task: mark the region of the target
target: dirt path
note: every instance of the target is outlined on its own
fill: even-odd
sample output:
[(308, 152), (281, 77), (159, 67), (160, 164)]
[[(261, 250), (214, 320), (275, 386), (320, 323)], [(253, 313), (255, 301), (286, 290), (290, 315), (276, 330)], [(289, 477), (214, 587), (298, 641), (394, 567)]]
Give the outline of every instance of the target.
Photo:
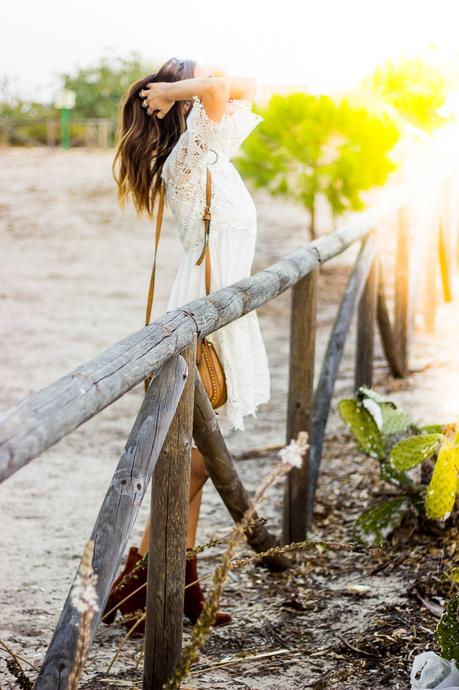
[[(128, 210), (124, 216), (118, 211), (110, 170), (112, 152), (23, 150), (0, 151), (0, 245), (2, 260), (0, 339), (0, 364), (3, 375), (0, 411), (63, 375), (142, 326), (152, 253), (153, 225)], [(434, 622), (410, 594), (411, 568), (369, 563), (369, 556), (314, 553), (290, 575), (272, 576), (255, 567), (240, 572), (228, 583), (223, 604), (235, 617), (232, 626), (212, 633), (200, 661), (216, 662), (227, 655), (287, 649), (282, 655), (260, 662), (246, 662), (195, 674), (186, 685), (193, 688), (400, 688), (407, 687), (408, 654), (414, 646), (427, 647)], [(100, 504), (143, 397), (142, 384), (38, 458), (1, 486), (0, 638), (32, 662), (40, 664)], [(420, 370), (398, 385), (390, 380), (378, 347), (376, 384), (426, 422), (443, 421), (458, 407), (459, 373), (457, 338), (451, 325), (458, 322), (458, 304), (441, 307), (441, 327), (435, 337), (417, 336), (412, 365)], [(333, 410), (319, 493), (314, 536), (349, 540), (351, 516), (370, 500), (377, 487), (374, 469), (357, 455)], [(259, 311), (272, 374), (272, 399), (247, 426), (247, 430), (230, 435), (229, 444), (233, 452), (284, 441), (287, 369), (289, 296), (284, 294)], [(305, 241), (304, 219), (302, 209), (275, 202), (261, 194), (255, 196), (259, 214), (259, 234), (254, 271), (268, 265)], [(322, 353), (355, 248), (322, 270), (319, 316), (318, 357)], [(122, 636), (121, 628), (100, 626), (87, 666), (85, 688), (120, 687), (100, 680)], [(179, 246), (171, 220), (167, 217), (159, 257), (160, 276), (155, 314), (161, 313), (178, 262)], [(212, 487), (207, 486), (198, 541), (227, 531), (230, 522)], [(110, 674), (139, 683), (134, 660), (141, 643), (130, 642)], [(241, 475), (251, 490), (276, 459), (271, 457), (240, 462)], [(352, 393), (353, 336), (347, 342), (335, 399)], [(279, 529), (282, 489), (277, 486), (263, 511), (275, 530)], [(15, 687), (4, 660), (0, 660), (0, 688)], [(215, 565), (215, 551), (200, 560), (204, 574)], [(350, 587), (355, 582), (369, 586), (369, 594), (361, 598)], [(132, 539), (137, 541), (147, 509), (144, 505)], [(386, 634), (394, 640), (393, 649), (381, 641)], [(365, 650), (374, 637), (374, 646), (359, 656), (352, 648)], [(437, 567), (429, 554), (428, 566)]]

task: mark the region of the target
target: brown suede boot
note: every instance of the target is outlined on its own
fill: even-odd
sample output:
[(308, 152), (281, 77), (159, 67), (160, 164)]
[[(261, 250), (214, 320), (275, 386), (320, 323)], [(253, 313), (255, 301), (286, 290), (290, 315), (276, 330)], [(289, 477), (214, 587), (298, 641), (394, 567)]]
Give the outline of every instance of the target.
[[(130, 547), (124, 568), (114, 581), (109, 598), (102, 614), (101, 621), (108, 625), (114, 623), (118, 609), (127, 620), (122, 623), (129, 630), (134, 626), (138, 619), (138, 615), (144, 614), (146, 605), (146, 585), (123, 602), (126, 597), (147, 582), (147, 566), (143, 565), (123, 586), (118, 587), (119, 583), (133, 570), (142, 557), (138, 552), (137, 547)], [(196, 557), (186, 560), (185, 585), (191, 584), (191, 586), (185, 589), (184, 602), (184, 613), (194, 625), (197, 620), (205, 602), (204, 595), (198, 582)], [(227, 612), (217, 612), (214, 626), (220, 626), (231, 622), (232, 618)], [(145, 622), (144, 620), (135, 627), (132, 637), (143, 637), (145, 632)]]
[[(197, 572), (197, 560), (195, 555), (193, 558), (187, 558), (186, 562), (185, 585), (192, 585), (185, 588), (184, 605), (184, 613), (194, 625), (200, 614), (205, 602), (205, 598), (200, 586), (200, 583), (195, 581), (198, 579)], [(230, 614), (223, 612), (217, 612), (214, 626), (221, 626), (229, 623), (232, 619)], [(191, 550), (187, 548), (187, 553)]]
[[(145, 611), (146, 599), (147, 565), (143, 565), (124, 585), (118, 587), (119, 583), (133, 570), (142, 557), (138, 552), (137, 547), (131, 547), (128, 553), (125, 565), (122, 571), (114, 581), (110, 595), (102, 615), (102, 621), (108, 625), (114, 622), (118, 610), (128, 619), (123, 623), (129, 631), (135, 625), (138, 619), (138, 615), (143, 615)], [(139, 637), (144, 635), (145, 624), (143, 620), (136, 627), (132, 635)], [(137, 589), (144, 584), (146, 584), (140, 590), (128, 598), (125, 602), (121, 601)]]

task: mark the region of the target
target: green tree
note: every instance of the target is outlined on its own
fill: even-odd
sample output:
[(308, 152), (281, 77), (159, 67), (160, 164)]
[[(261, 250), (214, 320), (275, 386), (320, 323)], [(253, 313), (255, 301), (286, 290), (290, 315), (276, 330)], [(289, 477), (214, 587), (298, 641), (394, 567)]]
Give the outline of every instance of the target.
[(334, 219), (347, 210), (360, 210), (365, 206), (361, 198), (362, 192), (384, 183), (396, 166), (388, 155), (399, 137), (398, 128), (388, 115), (371, 114), (366, 108), (352, 106), (344, 99), (337, 102), (325, 95), (316, 96), (303, 93), (292, 93), (287, 95), (273, 95), (266, 107), (257, 109), (264, 119), (242, 147), (241, 155), (235, 162), (242, 175), (251, 180), (255, 188), (265, 188), (272, 196), (284, 196), (301, 204), (308, 210), (310, 219), (309, 230), (312, 238), (316, 238), (316, 211), (318, 195), (323, 195), (327, 200)]
[(375, 70), (374, 74), (366, 81), (365, 85), (393, 106), (398, 112), (403, 117), (413, 125), (429, 132), (448, 121), (438, 113), (440, 108), (444, 104), (448, 93), (448, 81), (444, 74), (437, 68), (421, 58), (409, 58), (403, 57), (397, 63), (389, 60)]
[(46, 143), (46, 120), (52, 118), (55, 112), (53, 108), (46, 104), (38, 102), (33, 98), (25, 98), (20, 96), (15, 92), (11, 82), (7, 77), (0, 78), (0, 136), (1, 140), (12, 145), (33, 144), (37, 142)]
[(133, 52), (128, 58), (122, 58), (110, 59), (105, 57), (101, 59), (99, 63), (88, 67), (81, 67), (73, 74), (62, 73), (60, 76), (63, 83), (63, 87), (76, 92), (76, 105), (72, 116), (76, 118), (107, 118), (116, 119), (120, 102), (129, 84), (144, 75), (155, 72), (157, 68), (143, 61), (139, 53)]
[[(76, 91), (76, 104), (71, 117), (72, 121), (88, 118), (108, 118), (116, 122), (119, 112), (119, 107), (123, 96), (130, 83), (144, 75), (156, 71), (157, 67), (142, 60), (138, 52), (133, 52), (128, 57), (111, 59), (104, 57), (97, 63), (90, 66), (76, 68), (74, 73), (60, 73), (61, 88)], [(10, 82), (5, 76), (0, 82), (0, 130), (11, 143), (27, 143), (35, 141), (46, 143), (46, 120), (57, 120), (58, 114), (53, 103), (39, 103), (34, 100), (20, 97), (13, 92)]]

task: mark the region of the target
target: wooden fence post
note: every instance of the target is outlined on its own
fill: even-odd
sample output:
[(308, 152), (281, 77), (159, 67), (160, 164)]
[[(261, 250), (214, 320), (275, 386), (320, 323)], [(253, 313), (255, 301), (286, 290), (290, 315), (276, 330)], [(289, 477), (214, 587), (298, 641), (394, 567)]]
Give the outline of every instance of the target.
[(355, 389), (361, 386), (371, 387), (373, 380), (374, 336), (378, 286), (378, 260), (374, 259), (358, 307), (357, 334), (357, 338), (355, 358)]
[(383, 350), (393, 376), (399, 378), (403, 378), (403, 373), (398, 358), (398, 354), (394, 339), (393, 332), (385, 295), (384, 276), (381, 263), (379, 263), (378, 270), (378, 285), (377, 308), (377, 318), (379, 329)]
[(316, 389), (314, 394), (308, 475), (307, 510), (307, 524), (308, 530), (312, 524), (314, 501), (320, 467), (325, 430), (332, 400), (335, 383), (343, 353), (345, 343), (356, 305), (363, 290), (376, 253), (377, 245), (377, 238), (373, 235), (369, 235), (364, 241), (348, 282), (329, 338)]
[[(91, 537), (94, 542), (93, 568), (97, 574), (96, 590), (99, 604), (99, 609), (90, 624), (88, 649), (96, 630), (98, 622), (106, 603), (115, 576), (153, 470), (181, 395), (187, 375), (187, 367), (181, 355), (171, 358), (154, 377), (144, 398), (112, 480), (99, 512)], [(67, 690), (70, 673), (76, 657), (79, 633), (79, 615), (71, 600), (70, 591), (35, 684), (35, 690)]]
[(188, 518), (194, 393), (195, 385), (196, 335), (191, 344), (181, 353), (188, 366), (188, 378), (154, 472), (152, 480), (151, 505), (151, 526), (148, 556), (148, 571), (143, 688), (147, 690), (159, 690), (173, 671), (181, 652), (182, 643), (187, 524)]
[(97, 135), (98, 142), (98, 147), (106, 149), (109, 145), (109, 137), (111, 126), (110, 128), (111, 122), (107, 119), (101, 119), (98, 123), (98, 137)]
[[(312, 406), (314, 379), (316, 327), (317, 299), (317, 292), (319, 269), (317, 268), (301, 279), (292, 289), (291, 305), (289, 377), (286, 440), (288, 444), (301, 431), (311, 432)], [(305, 540), (307, 531), (306, 507), (307, 497), (309, 452), (304, 457), (302, 468), (292, 468), (285, 480), (283, 511), (283, 544)]]
[(89, 148), (95, 145), (97, 130), (97, 126), (91, 121), (86, 121), (84, 129), (84, 146)]
[(457, 175), (451, 180), (450, 187), (450, 198), (454, 198), (452, 217), (452, 236), (454, 237), (455, 251), (455, 256), (452, 257), (453, 264), (455, 271), (459, 270), (459, 204), (457, 200), (457, 195), (459, 184), (459, 176)]
[(451, 246), (449, 239), (448, 231), (444, 225), (444, 221), (440, 218), (438, 230), (438, 254), (441, 278), (442, 282), (443, 294), (445, 302), (452, 302), (451, 274)]
[(54, 120), (48, 120), (46, 124), (47, 138), (47, 146), (52, 147), (56, 146), (57, 134), (57, 122)]
[(404, 205), (398, 212), (395, 278), (395, 303), (394, 326), (394, 336), (397, 349), (400, 366), (404, 376), (408, 373), (409, 363), (409, 290), (409, 270), (410, 266), (409, 257), (409, 229), (407, 209)]
[(435, 330), (436, 315), (438, 298), (437, 294), (438, 266), (436, 248), (437, 238), (430, 235), (428, 246), (425, 269), (424, 300), (423, 310), (424, 314), (424, 326), (427, 332), (432, 332)]

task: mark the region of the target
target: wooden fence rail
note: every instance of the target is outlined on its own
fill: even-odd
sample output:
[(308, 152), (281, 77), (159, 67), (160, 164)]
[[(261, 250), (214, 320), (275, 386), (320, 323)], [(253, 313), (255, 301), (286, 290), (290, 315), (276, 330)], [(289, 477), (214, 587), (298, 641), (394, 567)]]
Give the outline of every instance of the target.
[(111, 404), (150, 375), (156, 373), (167, 360), (190, 344), (195, 334), (202, 336), (209, 334), (268, 302), (290, 288), (321, 264), (336, 256), (372, 231), (387, 210), (400, 202), (394, 201), (391, 205), (385, 204), (363, 214), (357, 221), (330, 235), (322, 237), (296, 250), (271, 266), (245, 279), (165, 314), (48, 386), (22, 400), (19, 404), (0, 415), (0, 483), (23, 466)]
[[(54, 147), (62, 143), (61, 138), (61, 125), (59, 119), (15, 120), (8, 118), (0, 118), (0, 141), (4, 145), (18, 143), (26, 146), (43, 147)], [(74, 134), (67, 144), (71, 147), (78, 146), (106, 148), (113, 144), (113, 134), (117, 123), (109, 118), (73, 118), (69, 124), (70, 130)], [(35, 136), (30, 136), (27, 132), (32, 132)]]
[[(310, 432), (310, 448), (302, 468), (290, 472), (284, 492), (283, 543), (304, 539), (311, 522), (326, 427), (339, 368), (353, 316), (357, 311), (357, 335), (354, 387), (372, 384), (375, 321), (379, 327), (383, 348), (393, 373), (400, 377), (408, 372), (410, 335), (409, 232), (405, 188), (389, 202), (367, 212), (341, 230), (307, 244), (255, 275), (169, 312), (44, 389), (33, 394), (0, 416), (0, 482), (148, 377), (153, 376), (91, 534), (95, 543), (93, 566), (98, 575), (97, 588), (100, 610), (91, 623), (92, 639), (144, 495), (152, 474), (152, 529), (149, 550), (143, 690), (158, 690), (171, 674), (181, 650), (185, 559), (185, 544), (192, 437), (201, 453), (210, 477), (234, 521), (239, 522), (252, 502), (239, 476), (195, 366), (196, 338), (208, 335), (292, 288), (289, 377), (286, 436), (288, 441), (304, 428)], [(347, 283), (331, 332), (314, 392), (316, 318), (319, 266), (359, 241), (361, 248)], [(66, 690), (78, 643), (79, 620), (68, 596), (36, 682), (36, 690)], [(385, 296), (380, 251), (382, 220), (393, 211), (398, 213), (394, 318), (392, 325)], [(278, 543), (260, 520), (249, 526), (246, 536), (250, 546), (260, 554)], [(437, 227), (438, 255), (442, 269), (444, 297), (451, 299), (450, 257), (447, 250), (447, 232)], [(291, 563), (282, 555), (264, 557), (261, 564), (273, 571), (287, 569)]]

